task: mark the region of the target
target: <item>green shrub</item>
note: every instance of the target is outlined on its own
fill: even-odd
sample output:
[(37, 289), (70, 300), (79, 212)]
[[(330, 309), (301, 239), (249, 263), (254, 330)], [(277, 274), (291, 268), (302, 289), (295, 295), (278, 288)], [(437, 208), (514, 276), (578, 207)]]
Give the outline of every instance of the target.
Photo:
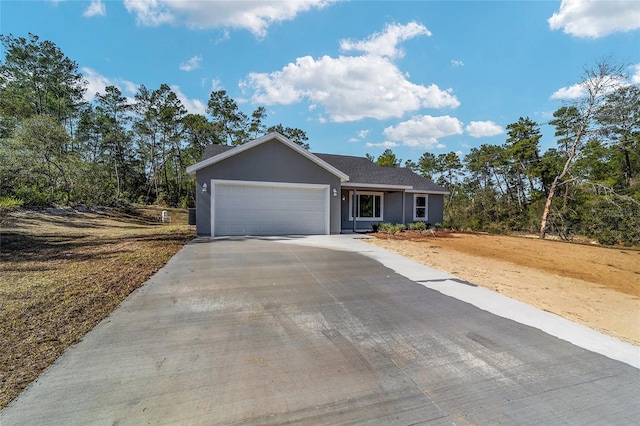
[(0, 197), (0, 210), (5, 211), (9, 211), (18, 209), (22, 207), (24, 203), (23, 200), (11, 197)]
[(402, 232), (402, 231), (406, 230), (406, 226), (403, 224), (397, 224), (393, 226), (393, 232), (394, 234), (398, 232)]
[(409, 224), (409, 229), (412, 230), (418, 230), (420, 231), (428, 229), (426, 223), (420, 221), (418, 222), (414, 222)]
[(389, 223), (385, 222), (382, 222), (378, 224), (378, 232), (391, 234), (392, 233), (393, 225)]
[(404, 231), (406, 228), (404, 224), (396, 224), (394, 225), (389, 223), (383, 222), (378, 225), (378, 231), (382, 233), (393, 234)]
[(4, 225), (7, 219), (6, 214), (14, 210), (20, 209), (23, 205), (23, 201), (19, 199), (11, 197), (0, 197), (0, 227)]

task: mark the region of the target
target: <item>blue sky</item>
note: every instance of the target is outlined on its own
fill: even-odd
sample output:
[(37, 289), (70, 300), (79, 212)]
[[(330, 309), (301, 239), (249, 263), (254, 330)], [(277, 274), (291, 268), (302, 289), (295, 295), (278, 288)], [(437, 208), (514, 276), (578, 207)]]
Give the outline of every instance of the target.
[[(0, 1), (0, 33), (25, 36), (30, 32), (53, 42), (78, 65), (89, 83), (88, 99), (108, 85), (118, 86), (126, 96), (132, 97), (140, 83), (153, 90), (165, 83), (173, 88), (190, 112), (203, 113), (211, 90), (225, 89), (248, 115), (259, 105), (267, 107), (267, 125), (280, 123), (307, 131), (312, 151), (352, 155), (379, 154), (390, 147), (399, 158), (417, 160), (423, 152), (440, 153), (454, 151), (464, 155), (474, 146), (505, 143), (507, 125), (527, 116), (543, 125), (564, 101), (580, 95), (582, 69), (609, 55), (628, 66), (629, 82), (640, 84), (640, 1), (587, 0), (539, 1), (350, 1), (306, 0), (284, 1), (100, 0)], [(542, 125), (542, 150), (555, 146), (552, 127)]]

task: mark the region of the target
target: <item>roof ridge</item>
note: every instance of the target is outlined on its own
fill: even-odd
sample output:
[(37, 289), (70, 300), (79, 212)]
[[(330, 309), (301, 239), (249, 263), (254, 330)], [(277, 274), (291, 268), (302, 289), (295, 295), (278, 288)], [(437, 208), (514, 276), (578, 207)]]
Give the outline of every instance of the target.
[(312, 154), (317, 155), (322, 155), (333, 156), (349, 158), (355, 158), (368, 160), (368, 158), (362, 156), (350, 155), (337, 154), (325, 153), (321, 153), (315, 152)]

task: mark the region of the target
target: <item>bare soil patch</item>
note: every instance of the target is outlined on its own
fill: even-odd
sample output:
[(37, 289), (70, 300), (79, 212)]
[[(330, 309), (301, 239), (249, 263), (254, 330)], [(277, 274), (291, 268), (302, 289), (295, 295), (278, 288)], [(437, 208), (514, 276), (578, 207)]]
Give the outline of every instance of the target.
[(438, 231), (434, 236), (409, 231), (395, 235), (373, 234), (376, 238), (366, 241), (476, 284), (558, 315), (634, 345), (640, 346), (640, 250), (544, 240), (515, 236), (502, 236)]
[(160, 208), (139, 208), (125, 210), (105, 210), (98, 212), (78, 212), (66, 209), (43, 212), (15, 212), (3, 218), (0, 230), (0, 354), (0, 408), (4, 407), (61, 354), (64, 350), (78, 341), (113, 310), (124, 298), (143, 283), (160, 268), (187, 242), (194, 237), (194, 231), (187, 225), (186, 210), (169, 210), (172, 223), (160, 223)]

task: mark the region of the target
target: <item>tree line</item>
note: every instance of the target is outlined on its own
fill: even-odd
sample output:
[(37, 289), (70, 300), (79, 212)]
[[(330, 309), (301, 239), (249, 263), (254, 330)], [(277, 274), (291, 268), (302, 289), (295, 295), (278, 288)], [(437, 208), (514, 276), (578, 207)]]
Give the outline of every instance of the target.
[(195, 201), (195, 185), (184, 169), (201, 159), (205, 147), (210, 144), (224, 144), (239, 145), (269, 132), (277, 131), (307, 149), (308, 137), (303, 130), (278, 125), (267, 127), (265, 107), (259, 107), (249, 116), (240, 110), (237, 103), (222, 89), (211, 92), (205, 115), (190, 113), (166, 83), (155, 89), (140, 85), (133, 99), (126, 98), (118, 87), (109, 86), (91, 102), (83, 101), (88, 84), (78, 69), (78, 64), (70, 59), (51, 41), (41, 41), (37, 35), (29, 34), (27, 38), (10, 35), (0, 36), (6, 54), (0, 65), (0, 197), (29, 205), (64, 204), (93, 204), (112, 205), (122, 202), (152, 203), (184, 207), (193, 206)]
[[(556, 146), (542, 153), (540, 146), (541, 133), (540, 124), (525, 116), (506, 126), (507, 136), (502, 145), (486, 144), (473, 148), (463, 158), (453, 152), (436, 155), (426, 151), (417, 162), (406, 161), (404, 165), (450, 190), (446, 203), (444, 227), (495, 232), (523, 231), (537, 233), (542, 238), (551, 233), (570, 240), (574, 235), (586, 235), (606, 244), (640, 245), (640, 85), (628, 83), (623, 66), (613, 64), (611, 59), (604, 59), (585, 71), (581, 80), (582, 96), (567, 103), (554, 112), (548, 123), (555, 129)], [(400, 167), (401, 162), (391, 150), (387, 150), (375, 160), (380, 165)]]
[[(84, 101), (87, 84), (77, 65), (54, 44), (29, 33), (29, 37), (0, 36), (6, 54), (0, 65), (0, 205), (10, 200), (26, 205), (67, 204), (93, 204), (112, 205), (122, 202), (154, 203), (182, 207), (195, 205), (195, 184), (186, 174), (186, 167), (200, 160), (207, 144), (239, 145), (275, 130), (308, 149), (306, 132), (280, 124), (266, 127), (266, 110), (260, 106), (247, 116), (224, 90), (212, 91), (204, 115), (190, 113), (166, 83), (154, 89), (141, 85), (133, 98), (126, 98), (117, 86), (109, 86), (91, 102)], [(580, 80), (583, 95), (559, 108), (548, 123), (555, 128), (556, 147), (540, 152), (541, 125), (525, 116), (507, 126), (506, 141), (500, 145), (481, 144), (462, 157), (453, 152), (438, 154), (426, 152), (416, 161), (407, 160), (403, 165), (449, 189), (446, 202), (444, 227), (495, 232), (521, 231), (536, 232), (543, 238), (550, 232), (568, 240), (575, 234), (591, 236), (604, 243), (640, 244), (640, 85), (629, 83), (623, 67), (605, 59), (586, 69)], [(367, 153), (369, 159), (385, 166), (401, 167), (401, 160), (389, 149), (376, 159)]]

